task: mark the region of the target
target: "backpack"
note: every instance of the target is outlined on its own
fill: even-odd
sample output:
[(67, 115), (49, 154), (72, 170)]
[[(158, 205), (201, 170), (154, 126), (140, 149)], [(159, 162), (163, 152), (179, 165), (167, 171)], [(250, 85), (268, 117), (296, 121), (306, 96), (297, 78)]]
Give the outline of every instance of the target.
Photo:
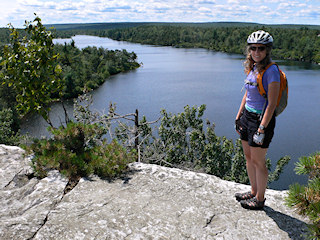
[(276, 107), (275, 111), (275, 115), (277, 116), (281, 113), (282, 113), (285, 108), (286, 108), (288, 100), (288, 83), (287, 78), (285, 74), (279, 67), (276, 63), (272, 62), (262, 71), (262, 72), (258, 74), (257, 79), (257, 85), (260, 95), (267, 99), (266, 91), (265, 90), (262, 83), (262, 78), (264, 73), (268, 68), (274, 64), (278, 67), (280, 74), (280, 89)]

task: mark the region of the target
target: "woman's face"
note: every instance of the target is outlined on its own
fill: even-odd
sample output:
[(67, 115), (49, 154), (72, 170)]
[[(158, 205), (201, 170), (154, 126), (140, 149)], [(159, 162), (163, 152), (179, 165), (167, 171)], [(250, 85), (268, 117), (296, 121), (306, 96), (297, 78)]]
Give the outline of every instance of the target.
[(266, 46), (262, 44), (251, 44), (249, 47), (250, 54), (253, 60), (257, 63), (261, 62), (266, 56), (267, 55)]

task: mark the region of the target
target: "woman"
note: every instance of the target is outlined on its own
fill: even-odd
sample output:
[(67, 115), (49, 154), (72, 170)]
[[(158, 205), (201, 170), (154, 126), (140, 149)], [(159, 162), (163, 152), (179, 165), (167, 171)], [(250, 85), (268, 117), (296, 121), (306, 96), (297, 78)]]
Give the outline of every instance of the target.
[(266, 98), (260, 95), (257, 86), (257, 74), (267, 67), (266, 66), (271, 63), (271, 52), (273, 40), (272, 36), (267, 32), (260, 30), (249, 35), (247, 42), (247, 56), (244, 64), (246, 73), (248, 73), (245, 83), (246, 92), (243, 97), (236, 119), (236, 129), (240, 136), (246, 160), (247, 173), (251, 184), (251, 191), (244, 193), (238, 193), (234, 196), (241, 203), (242, 207), (249, 209), (263, 209), (265, 200), (265, 192), (268, 180), (268, 171), (266, 165), (266, 154), (274, 133), (275, 123), (275, 110), (280, 87), (280, 75), (278, 67), (275, 65), (270, 66), (263, 75), (262, 82), (267, 94)]

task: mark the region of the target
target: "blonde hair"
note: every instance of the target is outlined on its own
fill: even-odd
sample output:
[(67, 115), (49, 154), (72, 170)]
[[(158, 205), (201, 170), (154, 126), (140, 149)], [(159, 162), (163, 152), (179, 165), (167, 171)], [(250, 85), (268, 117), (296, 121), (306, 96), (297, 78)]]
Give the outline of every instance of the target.
[(250, 52), (250, 45), (247, 45), (245, 52), (246, 56), (246, 58), (244, 62), (244, 70), (247, 75), (251, 70), (252, 70), (254, 66), (256, 66), (256, 70), (257, 72), (261, 72), (270, 62), (271, 64), (271, 54), (272, 46), (268, 45), (264, 45), (266, 46), (266, 56), (261, 62), (257, 63), (253, 60), (251, 55)]

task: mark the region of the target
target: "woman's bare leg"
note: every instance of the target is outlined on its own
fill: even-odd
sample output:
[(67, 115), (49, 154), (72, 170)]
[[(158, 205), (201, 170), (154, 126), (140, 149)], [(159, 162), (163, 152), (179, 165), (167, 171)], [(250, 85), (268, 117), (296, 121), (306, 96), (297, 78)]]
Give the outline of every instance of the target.
[(244, 153), (246, 160), (246, 164), (247, 172), (250, 182), (251, 188), (251, 192), (254, 196), (255, 195), (257, 194), (257, 190), (256, 169), (255, 165), (252, 159), (251, 148), (248, 144), (248, 142), (242, 140), (242, 145)]
[(255, 171), (256, 177), (255, 176), (257, 190), (256, 195), (257, 200), (260, 201), (264, 201), (265, 190), (266, 190), (268, 179), (268, 170), (266, 166), (266, 159), (265, 161), (267, 150), (269, 149), (257, 147), (250, 147), (251, 159), (255, 167)]

